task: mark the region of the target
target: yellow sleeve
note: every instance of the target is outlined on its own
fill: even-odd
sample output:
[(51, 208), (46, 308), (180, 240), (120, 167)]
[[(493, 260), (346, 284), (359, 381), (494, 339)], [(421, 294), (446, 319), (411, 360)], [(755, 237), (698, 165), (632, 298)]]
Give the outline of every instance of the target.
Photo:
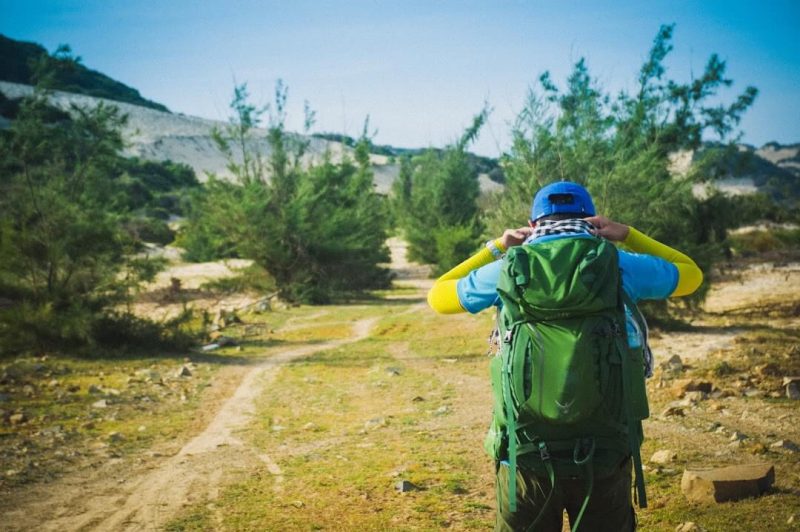
[[(482, 249), (438, 278), (428, 293), (427, 300), (430, 307), (439, 314), (453, 314), (466, 312), (458, 299), (457, 288), (458, 280), (466, 276), (472, 271), (497, 259), (488, 248), (484, 247)], [(494, 244), (501, 252), (505, 251), (498, 238)]]
[(651, 238), (632, 227), (629, 227), (629, 234), (622, 243), (632, 251), (656, 256), (664, 259), (676, 266), (678, 270), (678, 283), (670, 297), (682, 296), (693, 293), (701, 285), (703, 278), (703, 273), (692, 259), (679, 251), (674, 249)]

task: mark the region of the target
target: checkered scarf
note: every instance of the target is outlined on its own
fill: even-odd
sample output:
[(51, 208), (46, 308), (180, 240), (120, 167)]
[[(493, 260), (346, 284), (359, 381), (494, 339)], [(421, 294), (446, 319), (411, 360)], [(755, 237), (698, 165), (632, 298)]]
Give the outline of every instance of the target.
[(554, 235), (582, 233), (592, 234), (592, 231), (595, 229), (593, 225), (582, 219), (567, 219), (559, 221), (547, 220), (542, 220), (537, 223), (528, 241), (545, 236)]

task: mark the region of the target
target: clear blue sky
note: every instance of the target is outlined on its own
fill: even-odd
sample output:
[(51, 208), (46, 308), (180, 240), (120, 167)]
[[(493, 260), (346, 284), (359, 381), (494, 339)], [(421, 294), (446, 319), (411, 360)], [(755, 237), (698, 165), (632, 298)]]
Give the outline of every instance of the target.
[(87, 65), (140, 90), (143, 96), (168, 105), (171, 110), (209, 118), (225, 118), (234, 81), (247, 82), (257, 103), (269, 102), (276, 79), (282, 78), (289, 86), (289, 128), (300, 128), (303, 99), (317, 111), (316, 131), (336, 131), (358, 136), (366, 114), (378, 132), (375, 142), (409, 147), (442, 145), (453, 140), (487, 99), (495, 111), (474, 150), (492, 156), (508, 148), (508, 125), (522, 105), (525, 92), (546, 69), (561, 83), (576, 60), (585, 56), (592, 72), (604, 86), (614, 91), (631, 86), (660, 24), (676, 22), (675, 49), (667, 63), (671, 77), (682, 81), (700, 73), (710, 53), (717, 52), (726, 61), (734, 86), (724, 93), (728, 101), (750, 84), (759, 87), (760, 96), (741, 124), (745, 142), (760, 145), (771, 140), (787, 143), (800, 142), (800, 1), (632, 1), (628, 2), (544, 1), (326, 0), (243, 1), (163, 0), (84, 0), (74, 1), (0, 0), (0, 33), (16, 39), (39, 42), (51, 51), (59, 44), (68, 43)]

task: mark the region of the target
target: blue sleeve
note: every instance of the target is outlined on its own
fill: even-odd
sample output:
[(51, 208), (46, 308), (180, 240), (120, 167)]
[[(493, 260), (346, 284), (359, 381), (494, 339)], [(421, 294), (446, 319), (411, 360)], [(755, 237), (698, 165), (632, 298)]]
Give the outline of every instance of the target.
[(459, 301), (464, 309), (469, 312), (474, 314), (492, 306), (498, 304), (499, 298), (497, 291), (497, 284), (501, 268), (502, 261), (498, 260), (470, 272), (467, 276), (458, 280), (457, 285), (457, 293)]
[(622, 280), (623, 288), (634, 301), (645, 299), (666, 299), (674, 292), (678, 281), (678, 269), (671, 263), (661, 258), (650, 255), (635, 253), (619, 250), (619, 264), (622, 274)]

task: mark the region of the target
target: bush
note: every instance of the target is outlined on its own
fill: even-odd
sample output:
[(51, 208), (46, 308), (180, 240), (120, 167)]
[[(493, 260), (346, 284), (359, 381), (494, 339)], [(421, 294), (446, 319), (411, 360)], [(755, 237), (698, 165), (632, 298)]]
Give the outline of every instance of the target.
[(396, 221), (409, 244), (409, 259), (436, 265), (436, 272), (443, 273), (459, 263), (469, 251), (474, 250), (476, 241), (482, 230), (477, 202), (480, 192), (476, 167), (471, 164), (466, 148), (477, 136), (489, 113), (488, 108), (484, 108), (473, 120), (472, 124), (462, 135), (458, 141), (444, 150), (429, 150), (414, 159), (406, 157), (401, 162), (400, 173), (392, 188), (392, 208)]
[[(284, 131), (287, 89), (279, 82), (276, 91), (275, 104), (271, 111), (268, 137), (270, 152), (268, 159), (255, 149), (251, 136), (265, 110), (249, 104), (246, 86), (236, 87), (231, 105), (234, 114), (229, 127), (214, 134), (220, 148), (228, 157), (228, 168), (237, 179), (237, 183), (225, 183), (212, 177), (201, 192), (193, 195), (188, 221), (179, 242), (186, 247), (188, 259), (206, 259), (234, 255), (252, 259), (274, 278), (282, 299), (320, 304), (342, 295), (388, 286), (389, 272), (379, 265), (388, 261), (389, 253), (385, 244), (388, 217), (384, 204), (374, 190), (369, 161), (369, 143), (365, 133), (355, 147), (355, 161), (347, 159), (335, 165), (328, 156), (319, 164), (305, 167), (301, 164), (309, 143)], [(306, 128), (311, 128), (313, 113), (306, 109)]]

